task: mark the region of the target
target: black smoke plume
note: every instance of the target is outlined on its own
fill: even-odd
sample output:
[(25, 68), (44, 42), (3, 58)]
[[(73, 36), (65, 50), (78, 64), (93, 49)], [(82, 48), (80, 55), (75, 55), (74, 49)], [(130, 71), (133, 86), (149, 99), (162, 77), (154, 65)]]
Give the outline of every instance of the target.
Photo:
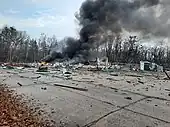
[[(154, 6), (159, 4), (159, 0), (86, 0), (81, 6), (78, 15), (76, 15), (77, 20), (78, 19), (81, 29), (79, 35), (79, 39), (70, 38), (64, 39), (63, 43), (66, 45), (62, 48), (62, 52), (59, 52), (56, 50), (52, 53), (48, 59), (48, 61), (55, 60), (53, 59), (66, 57), (72, 59), (80, 60), (80, 61), (88, 59), (88, 58), (90, 54), (90, 50), (95, 47), (95, 42), (100, 40), (96, 40), (96, 36), (101, 34), (103, 31), (107, 32), (109, 31), (115, 34), (117, 34), (121, 33), (123, 29), (130, 31), (140, 32), (144, 34), (152, 31), (153, 26), (148, 19), (143, 19), (142, 14), (137, 12), (141, 9), (139, 8), (144, 8), (146, 9)], [(152, 33), (154, 34), (158, 33), (156, 32), (157, 33)], [(142, 18), (140, 18), (141, 15)], [(153, 21), (153, 19), (150, 20)]]

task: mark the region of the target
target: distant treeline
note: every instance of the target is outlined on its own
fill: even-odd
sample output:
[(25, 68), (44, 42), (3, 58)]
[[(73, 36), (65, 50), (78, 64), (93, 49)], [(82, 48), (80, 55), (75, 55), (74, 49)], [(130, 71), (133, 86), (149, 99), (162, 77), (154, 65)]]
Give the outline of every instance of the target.
[[(4, 26), (0, 31), (0, 62), (35, 62), (40, 60), (50, 53), (53, 48), (57, 46), (58, 42), (56, 37), (55, 36), (51, 37), (47, 37), (45, 34), (41, 34), (41, 35), (38, 40), (33, 39), (24, 32), (23, 31), (19, 31), (13, 27)], [(120, 36), (117, 37), (105, 36), (104, 43), (103, 41), (102, 45), (94, 46), (96, 48), (92, 49), (98, 52), (96, 53), (102, 54), (108, 57), (110, 62), (131, 63), (138, 63), (142, 60), (145, 60), (169, 67), (170, 67), (170, 49), (167, 47), (162, 46), (161, 44), (153, 47), (149, 47), (143, 46), (139, 43), (136, 36), (130, 36), (128, 40), (122, 40)]]

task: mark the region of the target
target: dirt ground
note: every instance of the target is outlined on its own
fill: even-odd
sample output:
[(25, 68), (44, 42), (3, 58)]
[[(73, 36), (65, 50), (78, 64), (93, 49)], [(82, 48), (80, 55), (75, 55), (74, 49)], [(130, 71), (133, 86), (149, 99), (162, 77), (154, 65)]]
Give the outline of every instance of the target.
[(61, 70), (50, 69), (49, 72), (38, 72), (38, 74), (34, 68), (28, 69), (0, 69), (0, 80), (3, 84), (7, 84), (8, 88), (15, 91), (19, 95), (25, 94), (24, 95), (25, 100), (32, 99), (30, 100), (34, 101), (36, 106), (38, 105), (38, 110), (44, 111), (46, 113), (41, 114), (42, 118), (48, 116), (52, 120), (56, 127), (60, 126), (63, 127), (170, 127), (170, 81), (165, 78), (166, 77), (164, 73), (150, 72), (133, 72), (125, 71), (103, 72), (99, 72), (83, 70), (79, 70), (71, 71), (71, 77), (68, 78), (67, 76), (63, 74)]
[(51, 125), (50, 121), (47, 121), (42, 118), (41, 118), (40, 114), (36, 113), (36, 110), (33, 108), (28, 107), (27, 103), (26, 103), (22, 100), (22, 96), (17, 95), (14, 91), (8, 89), (6, 86), (2, 85), (0, 87), (0, 123), (0, 127), (48, 127), (52, 127), (52, 123)]

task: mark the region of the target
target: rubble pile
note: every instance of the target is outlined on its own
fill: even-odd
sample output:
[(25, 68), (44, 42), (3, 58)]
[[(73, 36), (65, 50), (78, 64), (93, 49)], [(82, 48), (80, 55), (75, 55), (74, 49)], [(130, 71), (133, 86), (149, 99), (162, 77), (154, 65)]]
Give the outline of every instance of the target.
[(48, 127), (46, 126), (50, 127), (54, 126), (49, 124), (51, 123), (44, 120), (42, 119), (44, 118), (40, 118), (40, 115), (36, 114), (35, 111), (27, 106), (26, 103), (22, 102), (22, 97), (15, 94), (14, 93), (14, 92), (8, 89), (4, 86), (0, 86), (0, 108), (1, 106), (0, 115), (0, 126), (5, 127)]

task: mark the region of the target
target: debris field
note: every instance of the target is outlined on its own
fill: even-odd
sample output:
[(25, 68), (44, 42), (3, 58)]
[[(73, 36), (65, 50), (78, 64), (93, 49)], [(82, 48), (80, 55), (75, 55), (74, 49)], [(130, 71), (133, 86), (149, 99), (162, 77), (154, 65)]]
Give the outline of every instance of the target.
[[(92, 69), (87, 69), (81, 68), (63, 73), (62, 69), (51, 68), (46, 72), (36, 72), (36, 68), (25, 68), (19, 69), (15, 68), (13, 69), (0, 69), (0, 78), (1, 84), (6, 84), (9, 90), (14, 90), (19, 95), (23, 95), (24, 100), (32, 100), (28, 103), (34, 103), (34, 107), (39, 107), (35, 110), (46, 112), (41, 114), (41, 117), (50, 119), (55, 126), (72, 127), (142, 127), (170, 127), (170, 80), (167, 80), (165, 74), (161, 72), (147, 72), (125, 71), (116, 71), (112, 72), (96, 71)], [(12, 120), (5, 121), (7, 116), (17, 121), (17, 117), (24, 119), (28, 117), (28, 120), (37, 121), (37, 116), (33, 117), (28, 112), (27, 108), (22, 109), (20, 105), (16, 102), (16, 106), (12, 101), (3, 98), (10, 98), (11, 94), (1, 87), (1, 99), (4, 103), (1, 104), (5, 111), (1, 110), (1, 113), (7, 112), (13, 116), (4, 115), (0, 122), (4, 119), (3, 124), (7, 123)], [(17, 126), (18, 123), (7, 125), (2, 126)], [(25, 109), (26, 111), (26, 115), (20, 116)], [(26, 126), (31, 122), (21, 123)], [(41, 124), (35, 122), (35, 125), (41, 126)], [(13, 110), (15, 106), (17, 110)], [(32, 126), (34, 126), (34, 121)]]

